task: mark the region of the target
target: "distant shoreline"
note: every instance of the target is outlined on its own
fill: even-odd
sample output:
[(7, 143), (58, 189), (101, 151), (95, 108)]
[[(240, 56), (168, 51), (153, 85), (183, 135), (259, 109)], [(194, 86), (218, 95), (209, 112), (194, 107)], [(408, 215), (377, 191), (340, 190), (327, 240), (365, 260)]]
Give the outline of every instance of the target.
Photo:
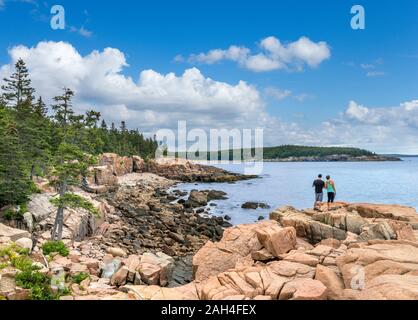
[(264, 159), (263, 162), (394, 162), (403, 161), (401, 158), (392, 156), (383, 156), (379, 155), (371, 156), (361, 156), (355, 157), (343, 155), (331, 155), (333, 156), (317, 157), (291, 157), (279, 159)]

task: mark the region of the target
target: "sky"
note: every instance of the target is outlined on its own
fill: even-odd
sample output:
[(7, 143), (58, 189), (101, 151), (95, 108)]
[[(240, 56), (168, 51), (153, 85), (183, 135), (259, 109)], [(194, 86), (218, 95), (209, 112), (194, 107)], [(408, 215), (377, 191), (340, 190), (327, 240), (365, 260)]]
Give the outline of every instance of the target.
[[(362, 147), (380, 153), (418, 154), (418, 0), (384, 0), (252, 1), (87, 1), (0, 0), (0, 79), (9, 76), (17, 59), (24, 58), (38, 94), (48, 101), (68, 86), (76, 92), (74, 107), (79, 113), (94, 108), (100, 111), (108, 123), (126, 120), (128, 126), (150, 134), (164, 128), (177, 128), (177, 121), (186, 120), (188, 128), (264, 129), (264, 144), (270, 146), (285, 144)], [(65, 10), (65, 30), (51, 29), (51, 6), (61, 4)], [(365, 30), (354, 30), (351, 25), (353, 5), (362, 5), (365, 11)]]

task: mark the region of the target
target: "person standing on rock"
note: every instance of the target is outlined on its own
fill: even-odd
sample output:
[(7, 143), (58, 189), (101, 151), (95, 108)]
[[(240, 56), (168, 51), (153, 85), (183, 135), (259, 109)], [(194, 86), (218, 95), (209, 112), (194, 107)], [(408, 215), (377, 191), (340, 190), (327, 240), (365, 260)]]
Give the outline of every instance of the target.
[(323, 190), (325, 186), (325, 182), (322, 179), (322, 174), (319, 174), (318, 177), (313, 183), (312, 187), (316, 188), (315, 189), (315, 197), (314, 210), (318, 210), (318, 204), (322, 203), (323, 201)]
[(334, 203), (335, 198), (336, 194), (336, 190), (335, 183), (331, 178), (329, 175), (326, 178), (325, 188), (327, 189), (328, 201), (327, 206), (328, 204), (328, 210), (330, 210), (330, 203)]

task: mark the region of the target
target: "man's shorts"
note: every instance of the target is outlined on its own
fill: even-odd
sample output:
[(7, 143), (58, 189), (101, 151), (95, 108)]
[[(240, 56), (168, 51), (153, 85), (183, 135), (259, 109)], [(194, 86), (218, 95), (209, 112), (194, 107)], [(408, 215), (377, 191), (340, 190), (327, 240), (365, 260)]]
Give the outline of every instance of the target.
[(323, 193), (316, 193), (315, 196), (315, 202), (323, 202)]

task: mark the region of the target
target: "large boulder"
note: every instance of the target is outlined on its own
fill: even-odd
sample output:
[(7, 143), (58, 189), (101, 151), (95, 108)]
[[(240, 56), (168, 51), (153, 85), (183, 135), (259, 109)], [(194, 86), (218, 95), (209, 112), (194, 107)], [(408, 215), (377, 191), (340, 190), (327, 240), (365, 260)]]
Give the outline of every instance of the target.
[(317, 280), (307, 279), (298, 279), (286, 283), (280, 293), (279, 298), (281, 300), (327, 300), (327, 288), (323, 284), (323, 283)]
[(264, 227), (258, 228), (256, 231), (259, 242), (270, 252), (273, 256), (278, 257), (282, 254), (289, 252), (291, 250), (295, 249), (297, 243), (296, 238), (296, 230), (292, 227), (282, 228), (276, 224), (272, 224)]
[(278, 221), (282, 226), (295, 228), (298, 237), (301, 237), (309, 240), (310, 242), (315, 243), (319, 242), (324, 239), (333, 238), (340, 240), (344, 240), (347, 236), (346, 231), (313, 219), (312, 216), (307, 214), (292, 207), (286, 206), (288, 207), (283, 207), (274, 211), (270, 214), (270, 219)]
[(189, 203), (191, 207), (199, 207), (206, 206), (208, 203), (208, 196), (206, 192), (196, 190), (192, 190), (187, 201), (187, 203)]
[[(102, 200), (98, 201), (89, 194), (80, 190), (74, 192), (75, 193), (91, 202), (98, 211), (100, 215), (94, 215), (82, 208), (73, 209), (69, 208), (64, 210), (64, 216), (63, 239), (70, 239), (80, 241), (87, 237), (92, 236), (104, 221), (109, 213), (113, 212), (114, 208), (108, 205), (106, 201)], [(50, 201), (56, 194), (35, 194), (31, 199), (28, 206), (29, 212), (33, 215), (36, 222), (36, 230), (42, 230), (41, 238), (46, 239), (50, 239), (50, 229), (53, 225), (57, 209)]]
[(0, 224), (0, 238), (4, 237), (9, 239), (12, 241), (16, 241), (23, 238), (29, 238), (31, 237), (29, 232), (24, 230), (12, 228), (1, 223)]
[(149, 285), (155, 285), (166, 286), (170, 280), (173, 272), (174, 266), (174, 259), (163, 253), (159, 252), (155, 254), (151, 253), (145, 253), (141, 256), (139, 266), (139, 272), (141, 276), (142, 281)]
[(99, 163), (100, 166), (106, 166), (112, 169), (113, 170), (113, 174), (117, 176), (121, 176), (130, 173), (134, 172), (133, 171), (134, 166), (132, 157), (122, 157), (116, 154), (112, 153), (105, 153), (100, 156)]
[(119, 289), (125, 292), (132, 294), (138, 300), (187, 300), (187, 301), (199, 299), (196, 288), (195, 283), (191, 283), (180, 287), (166, 288), (154, 285), (127, 285)]
[(336, 300), (341, 299), (343, 292), (344, 288), (344, 284), (342, 279), (337, 273), (337, 272), (329, 267), (322, 265), (318, 265), (316, 269), (315, 280), (317, 280), (324, 284), (327, 287), (328, 299), (332, 300)]
[(351, 296), (350, 298), (358, 300), (418, 300), (418, 276), (410, 275), (398, 275), (389, 274), (385, 275), (382, 275), (372, 279), (363, 291), (351, 290)]
[(53, 193), (44, 193), (32, 195), (28, 204), (28, 211), (32, 216), (35, 223), (39, 223), (39, 222), (48, 218), (51, 214), (56, 213), (56, 207), (52, 205), (50, 201)]
[(193, 272), (195, 280), (203, 280), (235, 267), (236, 263), (252, 253), (260, 250), (264, 246), (258, 241), (257, 229), (269, 227), (277, 226), (277, 222), (269, 220), (271, 221), (263, 221), (257, 224), (241, 225), (226, 229), (220, 242), (215, 243), (211, 241), (207, 242), (195, 255), (193, 258)]
[(146, 171), (146, 165), (145, 160), (138, 156), (134, 156), (132, 157), (133, 161), (133, 172), (141, 173)]
[(114, 174), (113, 169), (109, 166), (99, 166), (93, 168), (94, 172), (94, 182), (96, 185), (103, 186), (101, 185), (108, 186), (113, 186), (117, 185), (118, 181), (117, 177)]
[[(403, 241), (379, 241), (375, 240), (363, 245), (349, 249), (345, 254), (336, 258), (337, 265), (342, 274), (346, 289), (361, 290), (368, 288), (372, 280), (383, 275), (395, 275), (400, 277), (407, 276), (418, 276), (418, 243)], [(415, 290), (418, 292), (418, 285)]]
[(354, 203), (347, 205), (347, 210), (351, 211), (355, 211), (363, 217), (368, 218), (383, 218), (392, 220), (396, 220), (408, 222), (417, 227), (413, 229), (418, 229), (418, 216), (417, 212), (414, 208), (398, 205), (373, 204), (363, 203)]

